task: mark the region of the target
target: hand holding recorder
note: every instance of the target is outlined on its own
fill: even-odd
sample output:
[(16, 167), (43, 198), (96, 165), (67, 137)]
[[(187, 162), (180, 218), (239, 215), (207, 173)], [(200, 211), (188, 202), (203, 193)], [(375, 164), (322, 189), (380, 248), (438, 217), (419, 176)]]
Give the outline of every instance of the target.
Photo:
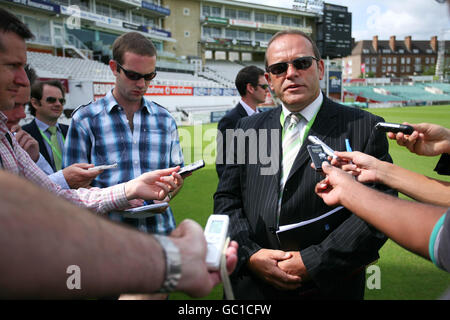
[(406, 135), (400, 132), (395, 134), (390, 132), (387, 137), (394, 140), (396, 140), (398, 145), (407, 147), (410, 151), (419, 155), (434, 156), (446, 153), (450, 153), (450, 130), (439, 125), (427, 123), (413, 124), (403, 123), (409, 125), (415, 129), (410, 135)]

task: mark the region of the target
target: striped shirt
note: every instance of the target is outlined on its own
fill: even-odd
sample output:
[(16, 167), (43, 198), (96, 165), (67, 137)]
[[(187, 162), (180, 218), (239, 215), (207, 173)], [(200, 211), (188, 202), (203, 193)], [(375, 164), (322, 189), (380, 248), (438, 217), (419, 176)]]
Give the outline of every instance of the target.
[[(105, 97), (80, 108), (74, 112), (69, 130), (66, 139), (63, 164), (64, 167), (77, 162), (92, 163), (96, 165), (119, 164), (116, 169), (106, 170), (93, 181), (92, 185), (98, 187), (106, 187), (131, 180), (149, 171), (183, 165), (183, 156), (179, 141), (177, 126), (175, 121), (167, 110), (155, 103), (142, 99), (141, 109), (134, 113), (133, 120), (134, 131), (131, 131), (124, 109), (116, 101), (111, 91)], [(124, 218), (120, 215), (115, 213), (110, 214), (111, 219), (124, 222), (147, 232), (169, 234), (175, 227), (175, 220), (169, 207), (165, 213), (141, 220)]]
[[(118, 185), (104, 189), (94, 188), (86, 189), (82, 188), (75, 190), (67, 189), (63, 189), (58, 185), (52, 182), (48, 177), (35, 163), (29, 156), (27, 152), (22, 149), (14, 137), (10, 134), (6, 125), (7, 117), (0, 111), (0, 157), (3, 170), (10, 172), (19, 176), (23, 177), (39, 186), (47, 189), (51, 192), (66, 199), (75, 204), (81, 207), (85, 207), (100, 213), (105, 213), (111, 211), (130, 207), (130, 204), (126, 198), (124, 184)], [(11, 144), (8, 140), (7, 135), (11, 137)]]

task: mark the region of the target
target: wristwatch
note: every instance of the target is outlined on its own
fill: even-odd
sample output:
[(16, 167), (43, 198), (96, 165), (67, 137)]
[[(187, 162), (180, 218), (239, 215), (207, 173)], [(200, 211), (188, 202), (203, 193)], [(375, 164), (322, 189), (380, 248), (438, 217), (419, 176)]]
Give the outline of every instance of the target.
[(162, 286), (158, 292), (165, 293), (171, 292), (175, 290), (181, 277), (181, 259), (180, 252), (178, 248), (169, 237), (160, 235), (153, 235), (155, 239), (159, 242), (164, 252), (166, 265), (165, 279)]

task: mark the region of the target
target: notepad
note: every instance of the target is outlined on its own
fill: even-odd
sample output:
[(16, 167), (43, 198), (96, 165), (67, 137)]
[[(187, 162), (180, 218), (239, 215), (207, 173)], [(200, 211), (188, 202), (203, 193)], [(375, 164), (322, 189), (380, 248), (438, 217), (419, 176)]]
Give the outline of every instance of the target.
[(138, 207), (125, 210), (122, 213), (123, 216), (127, 218), (134, 218), (139, 219), (146, 218), (162, 213), (159, 211), (163, 208), (167, 208), (170, 205), (166, 202), (162, 202), (164, 203), (151, 204)]
[(317, 244), (321, 242), (346, 219), (351, 215), (349, 211), (340, 212), (344, 207), (340, 206), (315, 218), (292, 224), (280, 226), (276, 233), (282, 250), (301, 250), (309, 246)]

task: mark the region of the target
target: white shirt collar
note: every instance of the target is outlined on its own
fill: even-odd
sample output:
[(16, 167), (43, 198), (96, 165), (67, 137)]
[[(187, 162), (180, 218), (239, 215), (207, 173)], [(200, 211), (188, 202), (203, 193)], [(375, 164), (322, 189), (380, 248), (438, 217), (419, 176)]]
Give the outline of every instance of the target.
[[(309, 105), (299, 112), (307, 121), (308, 122), (311, 120), (318, 111), (323, 101), (323, 96), (322, 91), (320, 91), (318, 97)], [(291, 112), (282, 103), (282, 111), (284, 115), (284, 120)]]
[(248, 116), (250, 116), (256, 113), (258, 113), (258, 111), (253, 110), (251, 107), (242, 100), (240, 100), (240, 104), (242, 105), (246, 112), (247, 112)]

